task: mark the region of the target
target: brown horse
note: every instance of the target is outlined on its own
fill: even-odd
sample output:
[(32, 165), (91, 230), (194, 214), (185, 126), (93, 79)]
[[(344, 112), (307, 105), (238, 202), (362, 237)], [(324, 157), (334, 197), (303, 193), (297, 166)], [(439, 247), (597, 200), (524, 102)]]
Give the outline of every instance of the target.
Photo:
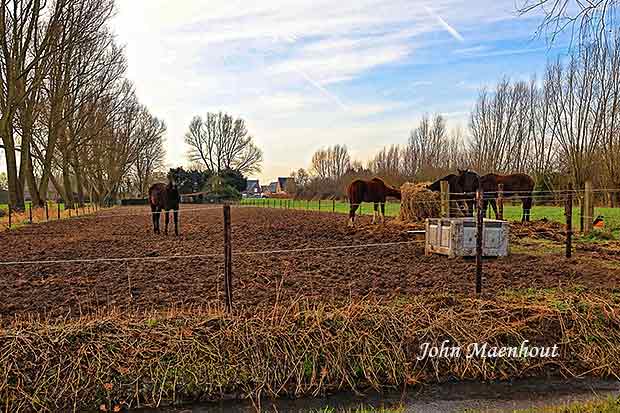
[(168, 211), (172, 210), (173, 212), (175, 235), (178, 235), (178, 214), (180, 199), (180, 195), (177, 186), (173, 179), (169, 178), (168, 184), (160, 183), (153, 184), (149, 190), (149, 201), (152, 213), (154, 231), (155, 235), (160, 233), (160, 214), (163, 209), (165, 212), (165, 230), (164, 232), (167, 236), (168, 232), (169, 217)]
[(401, 200), (401, 190), (388, 185), (380, 178), (374, 178), (369, 181), (358, 179), (354, 180), (347, 188), (347, 193), (350, 205), (349, 220), (349, 225), (353, 226), (356, 211), (362, 202), (370, 202), (374, 203), (373, 224), (375, 223), (378, 212), (378, 205), (381, 204), (381, 213), (382, 223), (385, 219), (385, 207), (386, 197), (390, 196)]
[(483, 210), (485, 214), (489, 203), (490, 203), (497, 219), (498, 215), (496, 201), (498, 194), (498, 185), (503, 184), (503, 198), (517, 197), (521, 199), (523, 207), (522, 222), (526, 221), (530, 221), (530, 213), (532, 206), (532, 194), (535, 184), (534, 180), (528, 174), (518, 173), (506, 175), (492, 174), (488, 174), (481, 177), (475, 172), (467, 170), (459, 170), (459, 184), (464, 191), (473, 195), (479, 187), (483, 190), (484, 194)]
[(447, 181), (449, 186), (450, 216), (466, 215), (473, 216), (474, 201), (464, 193), (459, 183), (459, 176), (454, 174), (450, 174), (437, 180), (426, 187), (428, 189), (435, 192), (441, 192), (441, 181)]

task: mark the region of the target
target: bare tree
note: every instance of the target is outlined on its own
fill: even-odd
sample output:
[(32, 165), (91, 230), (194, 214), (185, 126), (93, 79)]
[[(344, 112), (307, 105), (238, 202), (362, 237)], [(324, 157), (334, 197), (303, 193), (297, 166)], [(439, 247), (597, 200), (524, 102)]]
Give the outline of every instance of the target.
[(55, 43), (54, 38), (58, 30), (65, 1), (59, 0), (50, 6), (43, 0), (0, 0), (0, 136), (5, 155), (10, 201), (14, 208), (24, 209), (24, 195), (23, 180), (18, 176), (17, 150), (23, 151), (22, 162), (26, 161), (29, 156), (29, 134), (25, 135), (21, 148), (18, 147), (15, 136), (16, 128), (15, 116), (20, 109), (24, 110), (24, 100), (42, 84), (45, 67), (43, 61), (47, 58)]
[(320, 179), (337, 181), (338, 180), (347, 173), (350, 168), (351, 160), (346, 146), (337, 144), (332, 147), (321, 149), (315, 152), (312, 158), (312, 172), (317, 175)]
[(517, 10), (522, 15), (542, 13), (542, 20), (538, 28), (537, 34), (547, 33), (551, 42), (555, 41), (558, 35), (569, 30), (572, 38), (578, 40), (580, 44), (587, 44), (593, 40), (604, 40), (612, 31), (607, 29), (615, 27), (617, 15), (618, 0), (594, 0), (590, 1), (572, 0), (522, 0)]
[(255, 173), (260, 171), (263, 159), (263, 151), (254, 144), (253, 137), (249, 135), (243, 119), (234, 119), (231, 115), (220, 113), (208, 113), (204, 120), (200, 117), (194, 117), (189, 126), (189, 130), (185, 136), (185, 142), (190, 147), (189, 160), (195, 162), (202, 162), (209, 171), (217, 175), (227, 169), (239, 171), (243, 174)]
[(133, 167), (133, 176), (138, 195), (143, 196), (147, 196), (150, 185), (155, 182), (152, 179), (162, 172), (164, 166), (165, 152), (163, 145), (163, 137), (166, 131), (166, 126), (164, 122), (151, 115), (146, 108), (143, 107), (139, 116), (141, 117), (137, 135), (138, 133), (137, 151)]
[(403, 174), (409, 178), (430, 179), (450, 168), (454, 161), (451, 157), (456, 156), (456, 149), (460, 146), (460, 142), (452, 142), (448, 135), (445, 118), (440, 114), (435, 114), (432, 119), (427, 115), (423, 116), (418, 125), (410, 134), (407, 145), (401, 150), (401, 169)]

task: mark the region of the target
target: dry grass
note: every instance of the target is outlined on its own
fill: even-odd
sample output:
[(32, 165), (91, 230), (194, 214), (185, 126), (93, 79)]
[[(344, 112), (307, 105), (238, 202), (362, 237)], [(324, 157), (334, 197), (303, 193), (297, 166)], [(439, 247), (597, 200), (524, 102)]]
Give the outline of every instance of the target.
[(399, 217), (401, 221), (407, 222), (410, 221), (421, 221), (427, 218), (439, 217), (441, 209), (440, 194), (426, 189), (427, 183), (405, 183), (401, 188), (402, 199)]
[[(219, 309), (130, 315), (115, 313), (65, 320), (15, 320), (5, 323), (0, 332), (0, 402), (7, 411), (92, 409), (103, 404), (125, 403), (128, 407), (153, 406), (171, 403), (239, 397), (315, 395), (333, 390), (396, 387), (441, 381), (451, 378), (462, 380), (489, 380), (545, 375), (616, 377), (620, 371), (620, 300), (615, 294), (601, 295), (557, 291), (531, 292), (524, 294), (513, 293), (489, 300), (435, 296), (390, 303), (360, 302), (340, 306), (299, 303), (285, 308), (277, 307), (260, 314), (225, 315)], [(483, 359), (471, 358), (416, 360), (420, 344), (426, 342), (440, 344), (444, 339), (462, 346), (476, 342), (492, 345), (519, 345), (524, 339), (538, 345), (559, 345), (561, 357), (553, 359)]]
[[(45, 208), (32, 208), (32, 224), (58, 220), (58, 204), (53, 204), (48, 207), (47, 216)], [(18, 228), (26, 225), (30, 225), (30, 212), (28, 208), (24, 211), (12, 211), (11, 224), (11, 228)], [(65, 210), (61, 205), (60, 219), (65, 219), (85, 215), (89, 215), (95, 212), (93, 207), (80, 208), (78, 211), (69, 209)], [(6, 216), (0, 217), (0, 231), (8, 230), (9, 219), (8, 212)]]

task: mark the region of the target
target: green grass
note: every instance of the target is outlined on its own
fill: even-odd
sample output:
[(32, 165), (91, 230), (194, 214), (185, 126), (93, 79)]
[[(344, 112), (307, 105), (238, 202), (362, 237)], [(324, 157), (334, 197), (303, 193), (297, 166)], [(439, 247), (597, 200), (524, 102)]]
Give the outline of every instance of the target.
[(561, 405), (538, 408), (531, 408), (523, 410), (516, 410), (513, 412), (522, 413), (620, 413), (620, 398), (610, 397), (604, 400), (596, 400), (590, 401), (569, 403)]
[[(332, 212), (343, 213), (348, 213), (349, 209), (349, 203), (342, 201), (335, 201), (327, 200), (319, 201), (315, 200), (309, 201), (305, 200), (263, 199), (244, 199), (240, 202), (244, 205), (255, 205), (259, 207), (284, 208), (288, 205), (292, 209)], [(611, 232), (612, 238), (620, 239), (620, 208), (595, 207), (595, 217), (600, 215), (604, 217), (606, 228), (603, 232)], [(564, 207), (552, 206), (533, 206), (531, 213), (531, 220), (537, 220), (545, 218), (549, 220), (563, 223), (565, 222), (564, 211)], [(504, 206), (504, 218), (513, 221), (521, 221), (522, 207), (519, 205), (512, 205), (508, 204)], [(386, 216), (398, 216), (400, 208), (400, 203), (396, 202), (388, 202), (386, 205)], [(574, 230), (580, 229), (580, 207), (573, 207), (573, 226)], [(373, 211), (373, 205), (365, 202), (361, 207), (361, 213), (364, 215), (372, 215)], [(599, 237), (605, 239), (606, 235)]]

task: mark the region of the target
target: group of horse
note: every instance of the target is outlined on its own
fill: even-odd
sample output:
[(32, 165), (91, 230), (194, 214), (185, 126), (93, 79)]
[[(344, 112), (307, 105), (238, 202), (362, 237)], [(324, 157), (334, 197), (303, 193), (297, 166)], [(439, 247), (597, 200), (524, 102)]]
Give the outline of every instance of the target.
[[(463, 170), (458, 169), (458, 174), (450, 174), (428, 185), (427, 189), (440, 192), (441, 181), (447, 181), (449, 186), (450, 200), (454, 202), (455, 207), (464, 215), (473, 216), (475, 201), (475, 195), (478, 189), (483, 191), (483, 211), (485, 215), (490, 203), (497, 219), (498, 213), (496, 201), (500, 193), (499, 189), (501, 184), (503, 198), (517, 198), (521, 200), (523, 206), (522, 221), (530, 221), (530, 214), (532, 206), (532, 193), (534, 189), (535, 182), (528, 174), (518, 173), (506, 175), (492, 174), (480, 175), (473, 171), (467, 169)], [(376, 221), (377, 215), (380, 215), (382, 223), (385, 218), (385, 202), (389, 196), (401, 200), (401, 190), (389, 185), (379, 178), (374, 178), (368, 181), (357, 179), (347, 186), (347, 194), (350, 205), (349, 218), (349, 225), (354, 225), (355, 214), (362, 202), (374, 203), (373, 225)], [(380, 205), (380, 214), (378, 210)]]
[[(450, 174), (428, 185), (427, 189), (434, 191), (440, 191), (441, 181), (447, 181), (449, 185), (450, 199), (464, 215), (473, 216), (475, 201), (475, 194), (478, 189), (483, 190), (483, 211), (485, 215), (490, 203), (497, 219), (498, 215), (497, 202), (499, 184), (503, 187), (502, 197), (507, 198), (520, 198), (523, 206), (522, 221), (529, 221), (532, 204), (532, 194), (534, 187), (534, 181), (529, 175), (520, 173), (507, 175), (491, 174), (480, 176), (475, 171), (467, 170), (458, 170), (458, 174)], [(381, 179), (376, 177), (368, 181), (359, 179), (352, 181), (347, 188), (347, 194), (350, 205), (349, 216), (349, 225), (354, 225), (355, 215), (362, 202), (374, 203), (373, 221), (373, 225), (379, 216), (383, 223), (385, 219), (385, 203), (389, 196), (401, 200), (401, 192), (398, 188), (388, 185)], [(164, 233), (168, 234), (169, 216), (168, 211), (173, 210), (174, 227), (175, 235), (178, 235), (178, 213), (180, 201), (180, 194), (177, 186), (173, 178), (169, 177), (167, 184), (157, 183), (151, 186), (149, 190), (149, 202), (152, 214), (154, 233), (160, 234), (160, 215), (163, 210), (165, 214), (165, 226)]]

